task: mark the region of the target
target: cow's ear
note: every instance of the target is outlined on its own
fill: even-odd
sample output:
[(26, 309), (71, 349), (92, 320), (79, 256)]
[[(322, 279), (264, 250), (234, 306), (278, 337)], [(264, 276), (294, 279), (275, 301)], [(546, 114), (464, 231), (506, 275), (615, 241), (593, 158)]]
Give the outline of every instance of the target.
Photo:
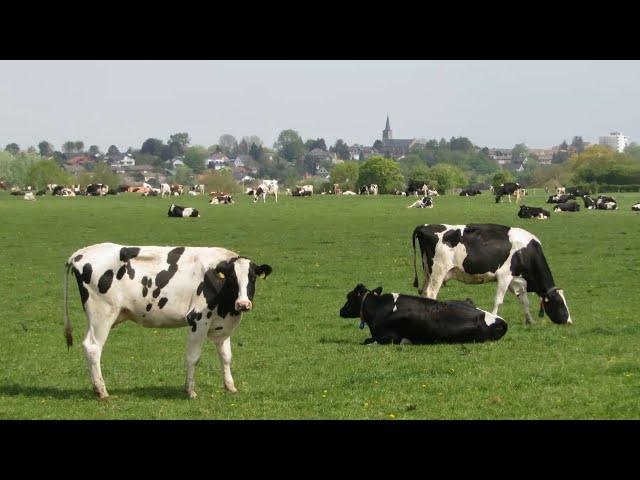
[(256, 266), (255, 271), (256, 275), (264, 279), (272, 273), (272, 268), (271, 266), (267, 264), (262, 264), (264, 265)]
[(371, 292), (375, 295), (380, 295), (382, 291), (382, 287), (380, 286), (375, 289)]
[(222, 261), (215, 267), (214, 271), (219, 278), (224, 279), (229, 272), (231, 267), (231, 263), (226, 261)]

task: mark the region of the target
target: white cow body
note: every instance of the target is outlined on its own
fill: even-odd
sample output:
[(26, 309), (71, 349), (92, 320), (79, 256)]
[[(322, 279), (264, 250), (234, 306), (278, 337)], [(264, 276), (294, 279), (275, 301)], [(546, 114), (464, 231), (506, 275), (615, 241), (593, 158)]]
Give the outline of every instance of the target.
[[(94, 390), (102, 399), (108, 396), (101, 372), (100, 360), (102, 350), (112, 327), (129, 319), (147, 328), (172, 328), (189, 326), (186, 390), (190, 397), (195, 397), (194, 370), (200, 356), (202, 346), (207, 337), (215, 343), (221, 360), (225, 387), (232, 392), (236, 391), (230, 369), (231, 356), (230, 337), (241, 321), (242, 311), (252, 310), (253, 284), (256, 275), (268, 275), (272, 269), (267, 265), (257, 266), (248, 259), (224, 248), (192, 247), (163, 247), (155, 246), (127, 247), (111, 243), (102, 243), (81, 249), (73, 253), (66, 263), (66, 271), (75, 273), (88, 321), (88, 330), (83, 343)], [(67, 304), (68, 275), (65, 275), (65, 332), (68, 347), (72, 345), (72, 333)]]
[(371, 184), (369, 188), (369, 193), (372, 195), (378, 195), (378, 185), (376, 184)]
[(33, 192), (31, 191), (27, 191), (29, 192), (26, 192), (23, 198), (26, 200), (30, 201), (34, 201), (36, 200)]
[(171, 189), (170, 185), (166, 183), (162, 183), (160, 186), (160, 192), (161, 198), (164, 198), (165, 196), (170, 197), (171, 195)]

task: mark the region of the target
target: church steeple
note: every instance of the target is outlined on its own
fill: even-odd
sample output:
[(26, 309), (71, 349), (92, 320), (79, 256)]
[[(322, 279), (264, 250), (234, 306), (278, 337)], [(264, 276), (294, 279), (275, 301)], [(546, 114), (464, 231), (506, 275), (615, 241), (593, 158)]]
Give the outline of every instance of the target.
[(387, 113), (386, 125), (385, 129), (383, 131), (383, 142), (385, 142), (392, 139), (392, 131), (390, 127), (389, 117)]

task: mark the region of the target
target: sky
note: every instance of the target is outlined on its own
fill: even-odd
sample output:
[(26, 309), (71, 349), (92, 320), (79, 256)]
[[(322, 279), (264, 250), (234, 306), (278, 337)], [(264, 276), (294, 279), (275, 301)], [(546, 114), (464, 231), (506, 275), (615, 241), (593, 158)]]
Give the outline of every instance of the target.
[(0, 146), (15, 142), (23, 149), (47, 139), (59, 151), (64, 142), (82, 140), (86, 146), (97, 144), (104, 152), (112, 143), (122, 150), (140, 147), (146, 138), (155, 137), (167, 141), (172, 133), (188, 132), (193, 145), (213, 146), (222, 134), (258, 136), (270, 147), (283, 129), (294, 129), (305, 139), (323, 137), (329, 146), (340, 137), (349, 144), (371, 145), (381, 137), (388, 113), (394, 138), (435, 138), (465, 136), (478, 146), (509, 148), (520, 142), (532, 148), (548, 148), (580, 134), (584, 141), (598, 143), (598, 137), (618, 130), (632, 141), (640, 141), (640, 61), (295, 61), (0, 61)]

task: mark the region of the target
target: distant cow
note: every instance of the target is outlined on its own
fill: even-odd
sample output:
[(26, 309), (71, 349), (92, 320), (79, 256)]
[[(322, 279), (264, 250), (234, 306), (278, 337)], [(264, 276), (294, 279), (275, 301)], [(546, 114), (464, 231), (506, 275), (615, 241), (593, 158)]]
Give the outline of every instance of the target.
[(580, 187), (570, 187), (566, 188), (566, 193), (571, 194), (573, 194), (577, 199), (577, 197), (581, 197), (585, 195), (589, 195), (590, 193), (589, 191), (581, 189)]
[(369, 327), (371, 338), (365, 340), (365, 344), (375, 343), (382, 344), (425, 344), (481, 342), (498, 340), (504, 336), (507, 330), (507, 323), (498, 316), (479, 309), (470, 301), (440, 301), (395, 293), (381, 295), (382, 287), (371, 290), (359, 283), (347, 296), (347, 301), (340, 311), (341, 318), (360, 318), (360, 328)]
[(29, 192), (26, 192), (23, 198), (25, 199), (23, 200), (34, 201), (36, 200), (33, 192), (31, 191), (27, 191)]
[(117, 188), (118, 193), (121, 193), (128, 192), (130, 187), (128, 185), (124, 184), (120, 185)]
[(46, 195), (47, 190), (45, 189), (41, 189), (36, 192), (36, 196), (42, 196)]
[(477, 189), (473, 188), (466, 188), (468, 189), (464, 189), (460, 192), (459, 196), (473, 196), (481, 194), (481, 191)]
[(173, 194), (182, 195), (184, 192), (184, 186), (180, 184), (172, 184), (170, 187), (172, 195)]
[(556, 187), (556, 195), (561, 195), (566, 193), (566, 188), (564, 187)]
[(200, 217), (198, 210), (190, 207), (183, 207), (172, 204), (168, 211), (168, 217)]
[(549, 211), (536, 207), (530, 207), (522, 205), (517, 215), (521, 218), (530, 218), (543, 219), (547, 219), (551, 216)]
[(554, 208), (554, 212), (577, 212), (581, 209), (580, 208), (578, 204), (574, 202), (569, 202), (565, 203), (561, 203), (557, 204)]
[(158, 196), (158, 192), (157, 192), (154, 190), (150, 190), (145, 192), (144, 191), (141, 195), (144, 197), (153, 196)]
[(333, 189), (333, 193), (337, 195), (342, 194), (342, 189), (339, 184), (334, 184)]
[(378, 185), (376, 184), (371, 184), (369, 188), (369, 193), (372, 195), (378, 195)]
[(266, 203), (266, 198), (267, 194), (274, 195), (277, 204), (278, 191), (278, 187), (277, 180), (265, 180), (256, 190), (254, 194), (254, 203), (256, 203), (259, 197), (262, 197), (264, 203)]
[(631, 206), (632, 211), (639, 211), (640, 213), (640, 203), (637, 203)]
[(202, 247), (123, 246), (111, 243), (102, 243), (77, 250), (69, 257), (65, 265), (64, 298), (64, 319), (66, 343), (69, 348), (73, 344), (72, 328), (68, 313), (68, 280), (71, 273), (75, 275), (88, 324), (87, 333), (82, 343), (94, 392), (101, 398), (107, 398), (108, 394), (101, 370), (101, 356), (109, 334), (113, 327), (129, 319), (148, 329), (188, 327), (188, 339), (186, 349), (186, 376), (185, 389), (190, 398), (196, 398), (194, 374), (196, 366), (200, 359), (202, 347), (208, 338), (216, 345), (222, 370), (224, 386), (231, 393), (237, 393), (230, 367), (232, 359), (230, 337), (241, 322), (243, 313), (252, 311), (257, 277), (266, 278), (273, 270), (268, 264), (260, 265), (227, 249)]
[(313, 195), (314, 187), (313, 185), (304, 185), (302, 186), (296, 186), (296, 188), (298, 191), (299, 192), (308, 192)]
[(166, 194), (167, 197), (171, 196), (171, 187), (169, 184), (165, 183), (161, 183), (160, 186), (160, 192), (161, 198), (164, 198)]
[(370, 188), (366, 185), (365, 185), (360, 189), (359, 193), (360, 195), (364, 195), (364, 194), (368, 195), (370, 194), (369, 189)]
[(617, 201), (612, 197), (601, 195), (596, 199), (596, 209), (605, 210), (617, 210), (618, 206)]
[(499, 203), (502, 196), (507, 195), (510, 204), (511, 201), (511, 195), (515, 195), (517, 203), (520, 199), (520, 188), (521, 188), (519, 184), (514, 182), (509, 182), (501, 184), (498, 188), (495, 189), (496, 203)]
[(399, 189), (395, 189), (391, 191), (392, 196), (393, 195), (401, 196), (405, 196), (408, 194), (404, 191), (398, 190)]
[(350, 196), (351, 195), (356, 195), (358, 194), (352, 191), (348, 190), (342, 193), (342, 195)]
[(561, 195), (549, 196), (546, 202), (548, 204), (561, 203), (565, 203), (569, 201), (570, 200), (574, 200), (575, 196), (572, 194), (559, 194)]
[(419, 242), (424, 275), (424, 283), (420, 293), (424, 297), (435, 299), (443, 283), (451, 279), (472, 284), (478, 284), (497, 281), (497, 287), (492, 314), (496, 315), (507, 291), (513, 292), (523, 304), (526, 323), (533, 323), (529, 308), (528, 292), (535, 292), (541, 299), (540, 317), (545, 312), (554, 323), (563, 324), (572, 322), (563, 291), (555, 285), (553, 277), (543, 252), (540, 240), (525, 229), (491, 224), (472, 224), (462, 225), (428, 224), (415, 227), (412, 236), (414, 255), (414, 287), (418, 287), (418, 277), (416, 264), (415, 245), (416, 238)]
[(223, 205), (229, 204), (233, 204), (234, 202), (231, 195), (227, 194), (228, 195), (222, 195), (216, 196), (211, 198), (209, 204), (216, 205), (220, 204)]
[(428, 196), (424, 196), (422, 199), (418, 200), (406, 208), (433, 208), (433, 202), (432, 198)]
[(104, 196), (108, 193), (109, 189), (108, 185), (100, 184), (89, 184), (86, 189), (86, 195), (89, 196)]
[(596, 203), (590, 196), (586, 194), (582, 196), (584, 203), (584, 207), (591, 210), (596, 209)]

